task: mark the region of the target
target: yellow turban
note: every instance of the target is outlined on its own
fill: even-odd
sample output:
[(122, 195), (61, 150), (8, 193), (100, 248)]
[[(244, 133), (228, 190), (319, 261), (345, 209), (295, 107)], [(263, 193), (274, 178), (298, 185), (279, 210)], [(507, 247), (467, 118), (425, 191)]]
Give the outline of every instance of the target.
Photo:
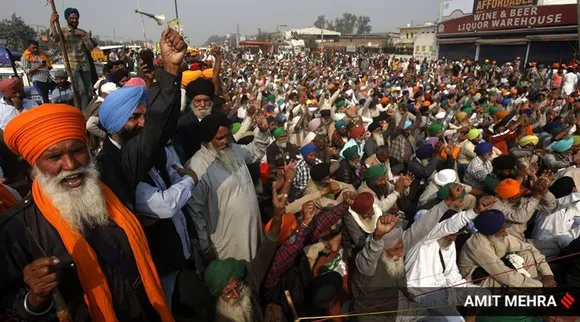
[(540, 139), (536, 136), (532, 135), (528, 135), (523, 137), (519, 140), (518, 144), (523, 147), (533, 143), (534, 146), (538, 144), (539, 140)]
[(579, 145), (580, 143), (580, 137), (579, 135), (576, 135), (572, 136), (574, 141), (573, 145)]
[(207, 79), (211, 79), (213, 75), (213, 68), (209, 68), (211, 69), (207, 69), (203, 70), (202, 75), (203, 73), (203, 77)]
[(186, 87), (189, 83), (201, 77), (203, 77), (203, 72), (198, 70), (194, 71), (184, 71), (182, 74), (182, 87)]
[(6, 144), (12, 151), (21, 156), (30, 164), (34, 165), (39, 157), (50, 147), (62, 141), (74, 139), (87, 143), (86, 128), (86, 119), (80, 110), (74, 107), (64, 104), (43, 104), (28, 111), (23, 112), (10, 121), (7, 125), (4, 132), (4, 139)]
[(465, 120), (466, 116), (467, 118), (467, 113), (465, 112), (461, 112), (457, 113), (455, 117), (456, 117), (457, 120), (461, 122), (461, 121)]

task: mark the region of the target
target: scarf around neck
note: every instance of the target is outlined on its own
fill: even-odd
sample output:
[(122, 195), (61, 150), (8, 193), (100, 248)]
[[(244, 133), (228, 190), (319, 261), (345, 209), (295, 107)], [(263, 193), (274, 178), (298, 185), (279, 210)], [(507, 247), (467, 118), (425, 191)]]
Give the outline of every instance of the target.
[(382, 211), (378, 205), (374, 204), (373, 205), (374, 214), (372, 218), (368, 220), (366, 220), (362, 218), (354, 211), (350, 208), (349, 207), (349, 212), (355, 220), (361, 229), (366, 233), (373, 233), (376, 227), (376, 223), (378, 220), (381, 215), (382, 217)]
[[(118, 321), (115, 313), (110, 290), (104, 274), (98, 262), (97, 255), (82, 235), (71, 229), (67, 222), (63, 219), (36, 179), (32, 182), (32, 195), (35, 203), (42, 214), (57, 231), (64, 245), (71, 256), (77, 268), (78, 277), (84, 292), (84, 299), (89, 311), (92, 321), (101, 322)], [(148, 298), (152, 306), (157, 312), (163, 322), (173, 322), (174, 319), (167, 305), (158, 275), (152, 260), (148, 244), (141, 226), (135, 216), (127, 209), (107, 186), (101, 183), (107, 209), (110, 219), (122, 228), (128, 239), (141, 278)]]
[[(27, 60), (32, 63), (39, 63), (36, 58), (34, 54), (32, 54), (27, 48), (22, 55)], [(37, 57), (38, 56), (47, 63), (46, 64), (46, 65), (49, 69), (52, 68), (52, 65), (50, 61), (46, 55), (43, 51), (38, 51)]]

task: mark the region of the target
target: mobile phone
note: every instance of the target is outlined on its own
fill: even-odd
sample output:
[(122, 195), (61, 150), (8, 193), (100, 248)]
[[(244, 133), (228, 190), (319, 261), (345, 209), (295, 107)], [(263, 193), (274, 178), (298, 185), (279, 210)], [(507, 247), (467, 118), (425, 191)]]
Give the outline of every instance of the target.
[(144, 64), (145, 64), (147, 69), (151, 72), (153, 72), (154, 68), (153, 62), (154, 56), (153, 52), (149, 49), (143, 49), (139, 54), (140, 59), (143, 65)]

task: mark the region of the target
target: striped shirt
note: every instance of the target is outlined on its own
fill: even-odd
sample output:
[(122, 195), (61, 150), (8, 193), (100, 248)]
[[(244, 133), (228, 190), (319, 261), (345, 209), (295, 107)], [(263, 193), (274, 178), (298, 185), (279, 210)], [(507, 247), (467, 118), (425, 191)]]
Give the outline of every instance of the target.
[[(72, 28), (68, 25), (62, 30), (66, 43), (66, 47), (69, 59), (70, 65), (72, 70), (90, 71), (90, 66), (89, 61), (87, 55), (94, 47), (92, 40), (88, 37), (88, 33), (81, 29), (77, 29), (85, 33), (85, 35), (81, 37), (74, 34)], [(60, 37), (55, 33), (51, 33), (51, 38), (56, 42), (60, 42)]]
[[(21, 63), (23, 67), (24, 71), (29, 77), (32, 82), (36, 81), (43, 82), (49, 82), (50, 77), (50, 72), (47, 66), (43, 67), (31, 72), (30, 70), (42, 64), (43, 59), (38, 55), (31, 54), (35, 59), (34, 63), (30, 61), (23, 56), (21, 58)], [(45, 55), (50, 56), (54, 54), (54, 50), (50, 50)]]

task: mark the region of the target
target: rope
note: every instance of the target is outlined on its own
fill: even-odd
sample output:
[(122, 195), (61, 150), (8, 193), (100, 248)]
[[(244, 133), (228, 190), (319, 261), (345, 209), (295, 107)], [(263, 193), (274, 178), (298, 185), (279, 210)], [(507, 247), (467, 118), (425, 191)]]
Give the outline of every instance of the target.
[[(397, 299), (380, 304), (338, 315), (319, 316), (311, 317), (300, 317), (295, 321), (310, 320), (317, 320), (314, 322), (320, 322), (335, 318), (378, 315), (402, 312), (411, 311), (415, 311), (443, 307), (456, 306), (454, 305), (449, 305), (434, 307), (418, 308), (403, 310), (395, 310), (375, 312), (358, 313), (364, 310), (369, 310), (400, 302), (402, 299)], [(517, 271), (517, 269), (512, 269), (475, 279), (454, 285), (433, 290), (416, 295), (418, 297), (437, 292), (459, 286), (466, 284), (472, 284), (475, 282), (484, 280), (488, 278), (505, 274), (510, 272)], [(580, 251), (566, 255), (553, 258), (549, 260), (545, 260), (540, 262), (522, 266), (522, 268), (527, 268), (539, 265), (543, 263), (547, 263), (575, 256), (580, 255)]]

